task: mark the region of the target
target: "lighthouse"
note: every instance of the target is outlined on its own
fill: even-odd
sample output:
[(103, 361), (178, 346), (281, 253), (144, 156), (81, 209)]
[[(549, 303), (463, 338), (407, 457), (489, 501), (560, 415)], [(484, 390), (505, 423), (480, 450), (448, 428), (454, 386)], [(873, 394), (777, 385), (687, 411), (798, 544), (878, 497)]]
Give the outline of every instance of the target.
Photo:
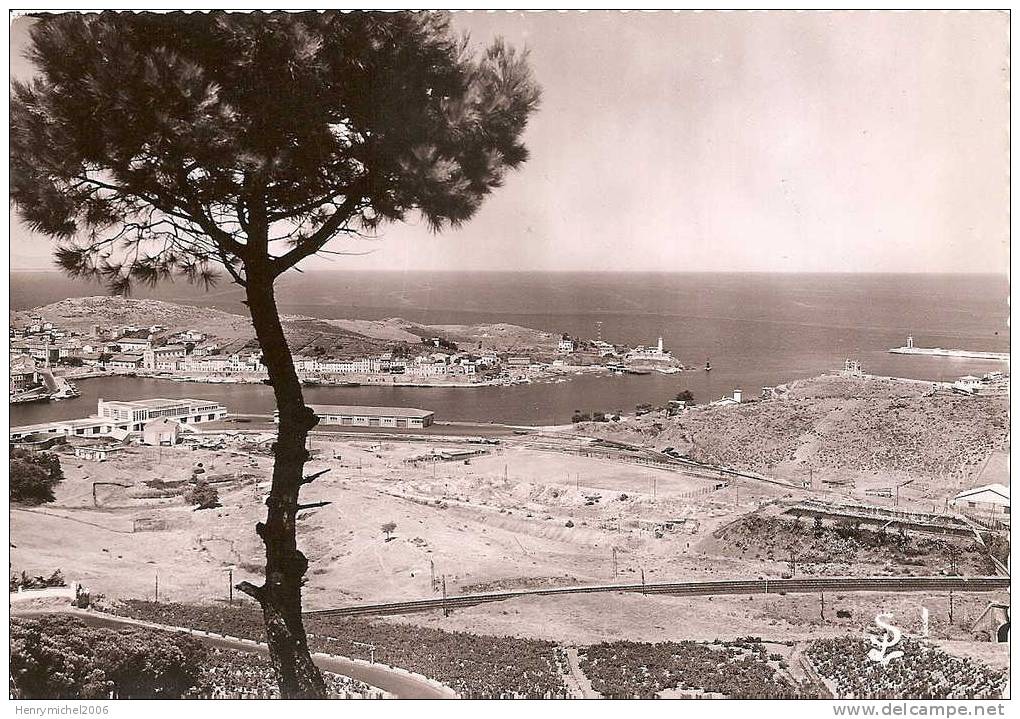
[(913, 341), (914, 343), (914, 339), (912, 335), (907, 337), (907, 342), (906, 347), (911, 350), (914, 346)]
[(657, 349), (659, 354), (662, 354), (664, 349), (663, 340), (664, 339), (660, 336), (658, 339)]

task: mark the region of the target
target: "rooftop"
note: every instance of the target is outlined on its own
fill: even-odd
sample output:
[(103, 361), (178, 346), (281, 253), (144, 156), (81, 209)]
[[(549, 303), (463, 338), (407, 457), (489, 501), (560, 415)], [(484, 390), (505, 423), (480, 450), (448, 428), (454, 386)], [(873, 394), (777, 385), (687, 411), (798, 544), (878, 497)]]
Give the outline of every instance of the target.
[(961, 492), (953, 498), (957, 500), (962, 499), (987, 492), (992, 494), (997, 495), (1003, 499), (1008, 503), (1010, 498), (1010, 488), (1002, 484), (994, 483), (969, 489)]
[(148, 398), (150, 399), (128, 400), (108, 400), (104, 401), (105, 404), (126, 406), (136, 408), (157, 409), (184, 405), (193, 406), (220, 406), (219, 402), (208, 400), (204, 400), (188, 398), (177, 398), (173, 399), (161, 398)]
[(434, 412), (415, 408), (394, 407), (356, 406), (308, 404), (308, 406), (318, 415), (335, 415), (386, 417), (390, 416), (424, 418), (434, 415)]

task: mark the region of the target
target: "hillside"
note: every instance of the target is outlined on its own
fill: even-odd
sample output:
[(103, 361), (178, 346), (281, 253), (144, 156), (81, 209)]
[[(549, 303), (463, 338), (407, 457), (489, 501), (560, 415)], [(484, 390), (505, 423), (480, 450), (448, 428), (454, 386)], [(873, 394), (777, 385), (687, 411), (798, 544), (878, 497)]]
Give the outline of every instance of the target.
[(793, 382), (783, 397), (733, 406), (705, 406), (689, 410), (674, 418), (644, 417), (618, 424), (585, 424), (578, 427), (579, 432), (662, 449), (670, 446), (694, 459), (777, 476), (798, 484), (816, 477), (864, 487), (869, 484), (886, 487), (907, 479), (917, 479), (909, 491), (935, 499), (944, 497), (947, 490), (970, 483), (980, 474), (991, 456), (1008, 448), (1008, 402), (1006, 397), (970, 397), (943, 390), (933, 394), (927, 385), (831, 375)]
[[(423, 337), (441, 337), (453, 341), (464, 350), (530, 352), (546, 355), (555, 349), (557, 338), (551, 334), (505, 323), (466, 326), (458, 325), (429, 326), (416, 324), (400, 318), (380, 320), (334, 319), (327, 320), (299, 315), (284, 315), (282, 319), (289, 344), (295, 354), (318, 355), (343, 358), (363, 356), (387, 351), (402, 342), (414, 347), (420, 346)], [(90, 335), (95, 326), (105, 327), (130, 325), (141, 326), (159, 325), (164, 328), (158, 335), (164, 337), (186, 329), (201, 332), (219, 339), (221, 344), (232, 351), (247, 345), (254, 347), (254, 333), (249, 318), (220, 310), (155, 300), (106, 296), (67, 299), (26, 311), (17, 311), (10, 314), (12, 326), (24, 326), (34, 316), (39, 316), (59, 327)]]

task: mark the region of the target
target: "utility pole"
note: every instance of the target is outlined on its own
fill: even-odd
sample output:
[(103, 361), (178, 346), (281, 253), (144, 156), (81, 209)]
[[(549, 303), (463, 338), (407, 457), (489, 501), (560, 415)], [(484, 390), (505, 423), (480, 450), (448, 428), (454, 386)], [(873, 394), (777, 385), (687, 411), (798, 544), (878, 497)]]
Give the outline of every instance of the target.
[(158, 571), (155, 575), (155, 600), (154, 598), (155, 603), (159, 603), (159, 590)]
[(233, 566), (229, 566), (227, 572), (228, 570), (228, 605), (232, 607), (233, 601)]
[(433, 592), (436, 588), (435, 568), (434, 564), (434, 560), (430, 558), (430, 586)]
[(617, 568), (618, 570), (617, 561), (617, 549), (614, 545), (612, 548), (613, 578), (616, 579), (618, 573)]
[(952, 626), (954, 619), (954, 594), (952, 590), (950, 590), (949, 595), (949, 622)]
[(825, 608), (825, 604), (824, 591), (820, 593), (820, 615), (821, 619), (825, 620), (825, 613), (824, 615)]
[(442, 579), (443, 610), (444, 617), (449, 617), (449, 610), (447, 604), (447, 592), (445, 575), (443, 574)]
[(640, 569), (641, 576), (642, 592), (643, 596), (645, 593), (645, 574), (642, 566)]

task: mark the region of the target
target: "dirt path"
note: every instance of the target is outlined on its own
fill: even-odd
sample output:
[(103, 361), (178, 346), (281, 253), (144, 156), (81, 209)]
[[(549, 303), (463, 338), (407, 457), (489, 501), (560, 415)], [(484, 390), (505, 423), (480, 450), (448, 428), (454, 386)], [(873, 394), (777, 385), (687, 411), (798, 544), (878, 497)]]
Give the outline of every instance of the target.
[(578, 652), (576, 647), (568, 647), (566, 651), (570, 672), (571, 678), (576, 687), (580, 692), (582, 698), (587, 699), (594, 699), (601, 698), (601, 695), (595, 691), (590, 681), (581, 668), (580, 665)]

